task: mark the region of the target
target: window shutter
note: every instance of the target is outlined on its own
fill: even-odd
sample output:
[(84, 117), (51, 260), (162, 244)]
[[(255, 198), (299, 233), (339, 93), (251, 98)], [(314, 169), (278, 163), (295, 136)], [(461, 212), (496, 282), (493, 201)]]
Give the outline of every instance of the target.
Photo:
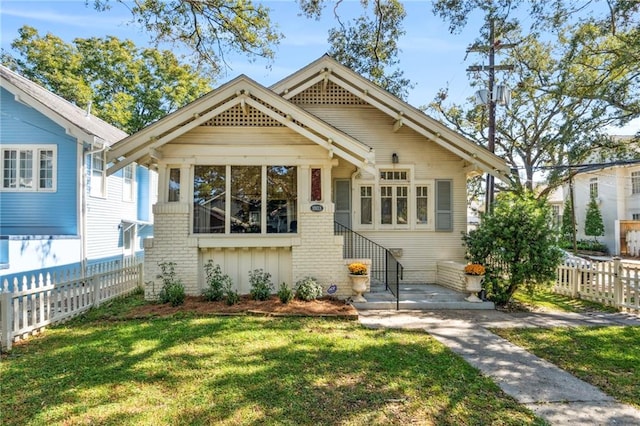
[(435, 231), (453, 231), (453, 215), (452, 182), (451, 180), (435, 180), (435, 200), (436, 204), (435, 209)]

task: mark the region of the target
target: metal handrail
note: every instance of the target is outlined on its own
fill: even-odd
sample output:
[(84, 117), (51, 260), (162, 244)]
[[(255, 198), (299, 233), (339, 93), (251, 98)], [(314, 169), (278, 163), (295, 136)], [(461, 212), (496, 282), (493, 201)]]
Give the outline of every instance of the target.
[(396, 298), (396, 308), (399, 309), (400, 291), (399, 283), (403, 276), (403, 267), (397, 260), (391, 251), (381, 245), (337, 222), (334, 222), (334, 226), (335, 234), (343, 236), (344, 240), (343, 253), (343, 258), (364, 258), (371, 259), (370, 278), (385, 283), (385, 288), (391, 292)]

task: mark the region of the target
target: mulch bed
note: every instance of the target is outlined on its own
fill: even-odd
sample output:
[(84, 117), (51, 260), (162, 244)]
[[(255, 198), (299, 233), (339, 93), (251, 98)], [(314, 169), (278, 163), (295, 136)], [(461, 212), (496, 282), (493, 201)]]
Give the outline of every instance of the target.
[(253, 315), (276, 316), (297, 316), (336, 317), (350, 319), (358, 319), (357, 309), (341, 300), (326, 297), (307, 302), (295, 299), (284, 305), (276, 295), (265, 301), (252, 300), (248, 295), (240, 296), (240, 303), (228, 306), (225, 301), (213, 302), (207, 301), (202, 297), (187, 296), (184, 304), (174, 307), (169, 304), (161, 304), (151, 303), (134, 308), (127, 314), (125, 318), (144, 318), (170, 316), (183, 313), (187, 313), (199, 315)]

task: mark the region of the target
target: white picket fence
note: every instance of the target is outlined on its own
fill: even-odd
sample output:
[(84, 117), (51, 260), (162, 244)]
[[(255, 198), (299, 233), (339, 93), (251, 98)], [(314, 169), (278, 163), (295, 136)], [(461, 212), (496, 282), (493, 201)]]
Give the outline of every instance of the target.
[(640, 264), (623, 263), (619, 258), (608, 262), (595, 262), (584, 259), (579, 261), (573, 260), (558, 267), (556, 283), (552, 291), (568, 296), (592, 301), (616, 307), (625, 311), (640, 313)]
[(143, 284), (143, 272), (141, 259), (136, 258), (104, 263), (89, 267), (84, 277), (79, 269), (44, 275), (40, 274), (15, 278), (11, 283), (5, 279), (2, 284), (2, 292), (0, 296), (0, 342), (3, 350), (10, 350), (13, 342), (42, 330), (49, 325), (65, 321), (111, 299), (129, 294)]
[(627, 254), (636, 257), (640, 257), (640, 231), (637, 230), (627, 231), (626, 236)]

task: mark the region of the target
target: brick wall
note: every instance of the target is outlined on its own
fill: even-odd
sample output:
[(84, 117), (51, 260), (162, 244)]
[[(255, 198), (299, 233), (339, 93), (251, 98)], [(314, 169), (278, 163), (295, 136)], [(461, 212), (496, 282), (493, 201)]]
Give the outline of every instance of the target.
[(198, 249), (189, 237), (190, 222), (189, 217), (189, 205), (180, 203), (155, 204), (153, 208), (154, 218), (154, 238), (145, 240), (145, 258), (144, 265), (145, 287), (145, 297), (149, 300), (155, 299), (162, 286), (162, 280), (156, 277), (161, 272), (158, 264), (165, 262), (175, 262), (176, 277), (180, 279), (185, 287), (186, 293), (196, 295), (201, 293), (198, 283)]
[(334, 219), (333, 212), (299, 212), (298, 232), (300, 236), (299, 244), (292, 246), (292, 274), (294, 283), (305, 276), (312, 276), (322, 285), (325, 291), (334, 283), (337, 287), (337, 291), (334, 295), (340, 298), (345, 298), (351, 296), (352, 292), (347, 269), (343, 257), (342, 237), (334, 236)]

